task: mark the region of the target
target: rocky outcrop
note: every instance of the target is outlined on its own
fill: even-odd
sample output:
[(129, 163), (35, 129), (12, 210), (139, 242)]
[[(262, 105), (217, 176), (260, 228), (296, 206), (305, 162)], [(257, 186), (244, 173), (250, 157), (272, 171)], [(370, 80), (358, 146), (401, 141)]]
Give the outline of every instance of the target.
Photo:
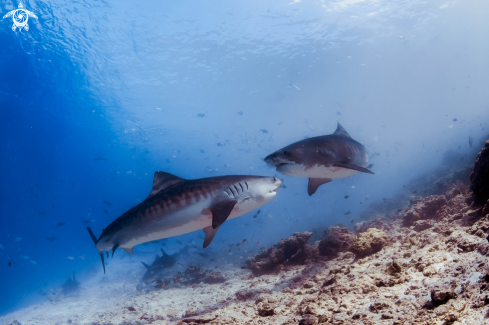
[(483, 147), (477, 157), (475, 163), (474, 168), (470, 176), (470, 180), (472, 184), (471, 188), (474, 193), (481, 202), (486, 202), (489, 198), (489, 139)]
[(384, 231), (374, 228), (369, 228), (366, 232), (358, 234), (352, 244), (349, 250), (353, 253), (358, 257), (364, 257), (379, 252), (382, 248), (386, 244), (388, 239), (387, 235)]
[(334, 258), (338, 256), (338, 253), (342, 252), (347, 251), (353, 242), (355, 238), (354, 234), (350, 232), (347, 228), (336, 227), (332, 227), (324, 230), (325, 236), (318, 245), (318, 248), (320, 255), (325, 256), (329, 258)]
[(405, 211), (403, 218), (403, 226), (408, 227), (412, 225), (417, 221), (421, 220), (432, 219), (436, 218), (437, 213), (439, 209), (443, 206), (447, 204), (447, 198), (443, 195), (432, 195), (425, 198), (421, 197), (417, 197), (411, 202), (411, 206)]
[(254, 276), (257, 276), (274, 272), (277, 267), (285, 264), (289, 265), (302, 264), (305, 260), (307, 256), (304, 246), (312, 235), (311, 231), (310, 232), (294, 233), (293, 236), (284, 239), (277, 244), (264, 251), (260, 252), (255, 256), (247, 259), (244, 266), (241, 268), (251, 270)]

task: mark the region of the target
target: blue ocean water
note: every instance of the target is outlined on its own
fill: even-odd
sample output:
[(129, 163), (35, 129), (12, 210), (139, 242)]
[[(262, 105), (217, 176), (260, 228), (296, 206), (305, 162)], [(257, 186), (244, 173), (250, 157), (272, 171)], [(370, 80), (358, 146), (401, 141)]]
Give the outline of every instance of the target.
[[(245, 257), (297, 231), (320, 229), (339, 223), (349, 224), (372, 202), (392, 195), (414, 178), (438, 166), (449, 149), (464, 155), (470, 151), (469, 135), (479, 147), (479, 139), (488, 134), (489, 100), (487, 94), (489, 70), (488, 16), (489, 3), (477, 1), (311, 1), (289, 0), (284, 1), (208, 2), (58, 1), (30, 1), (23, 4), (39, 18), (29, 18), (29, 30), (12, 31), (12, 18), (2, 18), (0, 26), (0, 243), (0, 314), (47, 299), (41, 293), (58, 288), (74, 270), (82, 280), (102, 274), (99, 257), (85, 228), (88, 224), (97, 234), (117, 217), (146, 198), (151, 189), (153, 173), (159, 169), (188, 179), (235, 174), (276, 176), (285, 180), (275, 199), (263, 207), (257, 219), (251, 213), (224, 223), (207, 252), (217, 254), (230, 245), (247, 238), (250, 248), (235, 252)], [(266, 155), (299, 139), (332, 133), (338, 122), (369, 150), (375, 175), (360, 174), (322, 186), (312, 198), (307, 195), (305, 179), (280, 175), (262, 160)], [(203, 251), (201, 231), (169, 239), (167, 249), (176, 251), (188, 244), (196, 251)], [(20, 2), (10, 1), (0, 4), (0, 17), (17, 8)], [(139, 245), (132, 258), (157, 251), (156, 247)], [(119, 265), (116, 258), (108, 264), (106, 277)]]

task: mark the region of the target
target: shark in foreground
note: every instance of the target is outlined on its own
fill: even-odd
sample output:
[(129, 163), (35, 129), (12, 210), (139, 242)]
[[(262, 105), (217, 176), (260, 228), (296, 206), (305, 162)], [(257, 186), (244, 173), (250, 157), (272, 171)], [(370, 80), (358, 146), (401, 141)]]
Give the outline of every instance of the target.
[(364, 146), (351, 138), (344, 128), (338, 123), (336, 131), (332, 134), (305, 139), (294, 143), (275, 152), (266, 157), (265, 160), (268, 164), (276, 168), (278, 172), (285, 175), (309, 178), (308, 187), (308, 193), (310, 196), (314, 194), (319, 186), (332, 181), (332, 179), (343, 178), (351, 176), (361, 172), (375, 174), (367, 169), (368, 163), (368, 153)]
[(250, 176), (225, 176), (205, 178), (193, 180), (186, 180), (165, 172), (155, 172), (152, 191), (146, 199), (120, 216), (105, 228), (97, 240), (91, 229), (87, 227), (91, 237), (95, 244), (101, 258), (105, 274), (104, 250), (109, 257), (109, 250), (112, 249), (112, 256), (119, 246), (131, 255), (135, 245), (164, 238), (176, 236), (201, 229), (205, 231), (204, 248), (210, 244), (218, 229), (225, 221), (245, 214), (265, 204), (274, 198), (277, 190), (282, 184), (282, 180), (274, 177)]

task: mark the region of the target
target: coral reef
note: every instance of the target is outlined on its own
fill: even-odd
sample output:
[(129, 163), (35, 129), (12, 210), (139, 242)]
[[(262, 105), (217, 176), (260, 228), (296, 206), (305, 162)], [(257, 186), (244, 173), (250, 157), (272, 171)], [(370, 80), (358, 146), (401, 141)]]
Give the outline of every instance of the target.
[(337, 254), (348, 250), (355, 238), (354, 234), (350, 232), (347, 228), (335, 227), (331, 227), (324, 231), (324, 238), (319, 242), (318, 247), (319, 253), (323, 256), (334, 258), (339, 255)]
[(403, 226), (411, 226), (416, 221), (429, 219), (436, 218), (436, 212), (443, 206), (447, 204), (446, 196), (442, 195), (432, 195), (425, 198), (421, 197), (417, 197), (411, 202), (411, 206), (407, 209), (403, 217)]
[(489, 198), (489, 139), (484, 145), (477, 157), (475, 163), (473, 170), (470, 175), (470, 180), (472, 184), (471, 189), (481, 202), (486, 202)]
[(305, 261), (306, 257), (304, 246), (312, 235), (311, 231), (302, 233), (294, 233), (293, 236), (284, 239), (276, 245), (261, 252), (254, 257), (248, 258), (245, 264), (242, 268), (251, 270), (254, 276), (272, 273), (281, 265), (287, 264), (288, 265), (301, 264)]
[(360, 233), (357, 235), (351, 246), (351, 247), (348, 249), (358, 257), (364, 257), (375, 253), (380, 251), (385, 245), (388, 239), (387, 234), (382, 230), (374, 228), (369, 228), (366, 232)]

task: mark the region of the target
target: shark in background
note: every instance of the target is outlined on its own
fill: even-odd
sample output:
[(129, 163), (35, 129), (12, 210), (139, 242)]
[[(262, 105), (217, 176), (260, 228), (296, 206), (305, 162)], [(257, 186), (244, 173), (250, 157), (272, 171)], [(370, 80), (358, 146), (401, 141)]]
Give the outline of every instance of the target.
[(279, 173), (290, 176), (309, 178), (308, 187), (308, 194), (311, 196), (315, 193), (320, 185), (330, 182), (334, 179), (349, 177), (361, 172), (375, 174), (368, 169), (368, 153), (364, 146), (358, 142), (352, 139), (345, 129), (338, 123), (336, 131), (332, 134), (305, 139), (289, 145), (269, 155), (265, 158), (265, 162), (274, 167)]
[(162, 254), (161, 257), (158, 254), (151, 265), (141, 262), (146, 269), (146, 271), (143, 277), (142, 281), (148, 281), (155, 277), (159, 273), (174, 266), (178, 258), (182, 255), (188, 255), (188, 246), (185, 246), (183, 250), (172, 255), (167, 254), (164, 250), (160, 248)]
[(99, 253), (105, 274), (104, 250), (108, 256), (112, 248), (112, 256), (119, 246), (131, 255), (135, 246), (142, 243), (180, 235), (202, 229), (205, 231), (204, 249), (210, 244), (218, 229), (225, 221), (245, 214), (267, 203), (276, 196), (276, 190), (283, 184), (281, 179), (274, 177), (252, 176), (224, 176), (205, 178), (193, 180), (186, 180), (171, 174), (159, 171), (155, 172), (152, 191), (146, 199), (120, 216), (105, 228), (98, 239), (89, 227), (86, 227)]

